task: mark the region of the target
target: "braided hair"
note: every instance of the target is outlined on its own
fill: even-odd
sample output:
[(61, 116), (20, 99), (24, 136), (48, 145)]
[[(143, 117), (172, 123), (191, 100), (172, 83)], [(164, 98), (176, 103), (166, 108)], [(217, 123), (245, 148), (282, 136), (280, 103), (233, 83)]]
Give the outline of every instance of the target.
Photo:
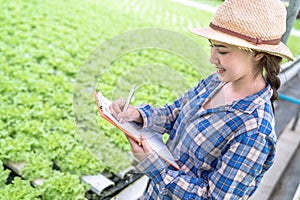
[(280, 71), (280, 64), (282, 60), (282, 58), (278, 56), (273, 55), (266, 53), (264, 53), (264, 56), (260, 59), (258, 63), (259, 71), (260, 71), (264, 70), (265, 74), (265, 78), (266, 80), (271, 86), (273, 90), (273, 94), (271, 98), (272, 108), (273, 112), (275, 111), (274, 106), (274, 102), (279, 99), (278, 96), (278, 90), (281, 84), (280, 80), (278, 76), (278, 75)]

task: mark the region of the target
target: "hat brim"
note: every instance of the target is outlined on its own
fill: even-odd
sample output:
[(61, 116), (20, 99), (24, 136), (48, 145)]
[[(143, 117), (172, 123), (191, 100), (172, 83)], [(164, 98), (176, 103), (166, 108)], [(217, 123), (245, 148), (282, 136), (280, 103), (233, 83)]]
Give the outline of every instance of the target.
[(248, 48), (262, 52), (265, 52), (274, 55), (286, 58), (289, 60), (293, 61), (295, 59), (294, 58), (291, 52), (286, 45), (281, 42), (277, 45), (259, 44), (255, 44), (242, 39), (219, 31), (217, 31), (209, 27), (207, 28), (191, 28), (190, 31), (195, 34), (203, 37), (209, 39), (235, 46), (241, 47)]

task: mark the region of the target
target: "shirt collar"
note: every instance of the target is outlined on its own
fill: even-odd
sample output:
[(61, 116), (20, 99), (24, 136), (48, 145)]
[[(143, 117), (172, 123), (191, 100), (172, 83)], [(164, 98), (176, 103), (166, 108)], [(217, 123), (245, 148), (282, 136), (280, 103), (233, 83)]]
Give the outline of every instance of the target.
[(265, 88), (258, 92), (252, 95), (246, 97), (240, 100), (233, 102), (228, 111), (232, 111), (239, 110), (246, 113), (251, 113), (260, 106), (270, 101), (271, 98), (273, 93), (273, 88), (272, 90), (271, 85), (267, 83), (267, 85)]

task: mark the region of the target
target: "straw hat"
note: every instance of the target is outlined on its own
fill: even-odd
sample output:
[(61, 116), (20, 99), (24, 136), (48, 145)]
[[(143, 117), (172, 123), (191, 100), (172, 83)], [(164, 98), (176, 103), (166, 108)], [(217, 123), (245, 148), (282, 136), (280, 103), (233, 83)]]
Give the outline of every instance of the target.
[(270, 54), (286, 58), (290, 60), (294, 59), (292, 54), (286, 45), (280, 42), (282, 36), (285, 32), (286, 28), (286, 9), (283, 3), (279, 0), (226, 0), (217, 10), (213, 19), (208, 28), (192, 28), (191, 32), (206, 38), (213, 40), (248, 49), (253, 49), (262, 52), (266, 52)]

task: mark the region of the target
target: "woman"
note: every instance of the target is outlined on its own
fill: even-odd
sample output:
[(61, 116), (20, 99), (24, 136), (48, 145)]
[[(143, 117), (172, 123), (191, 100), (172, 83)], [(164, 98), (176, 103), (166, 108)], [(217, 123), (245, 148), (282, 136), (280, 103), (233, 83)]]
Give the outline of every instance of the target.
[(149, 182), (142, 199), (247, 199), (255, 192), (264, 174), (272, 165), (275, 153), (276, 136), (274, 126), (273, 102), (278, 99), (277, 90), (281, 84), (278, 75), (282, 58), (293, 60), (293, 56), (289, 50), (280, 40), (285, 31), (286, 11), (284, 5), (278, 0), (226, 0), (218, 9), (209, 28), (198, 28), (190, 30), (196, 34), (209, 39), (211, 46), (210, 62), (216, 67), (216, 73), (201, 81), (198, 85), (176, 100), (173, 104), (157, 109), (147, 105), (136, 107), (130, 106), (126, 112), (121, 112), (125, 101), (121, 100), (114, 101), (110, 108), (114, 116), (118, 119), (140, 123), (142, 127), (150, 129), (163, 133), (168, 132), (170, 136), (167, 142), (167, 146), (177, 160), (180, 170), (175, 169), (164, 162), (148, 144), (146, 138), (142, 137), (142, 145), (140, 146), (128, 137), (132, 150), (140, 162), (137, 168), (149, 177)]

